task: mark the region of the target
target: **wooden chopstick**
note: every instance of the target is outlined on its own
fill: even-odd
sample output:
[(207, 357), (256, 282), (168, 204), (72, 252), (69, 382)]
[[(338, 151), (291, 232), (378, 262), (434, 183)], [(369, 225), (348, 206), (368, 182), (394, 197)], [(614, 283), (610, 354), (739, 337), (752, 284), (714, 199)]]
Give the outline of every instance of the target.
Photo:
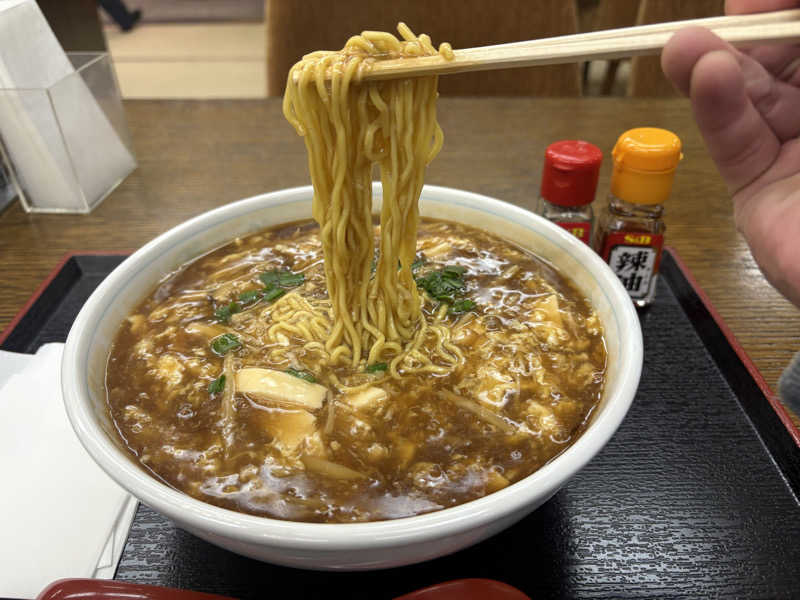
[(707, 27), (723, 39), (736, 46), (746, 46), (768, 43), (800, 43), (800, 9), (768, 13), (689, 20), (603, 31), (491, 46), (454, 50), (454, 60), (448, 61), (439, 55), (378, 61), (363, 75), (364, 79), (375, 80), (532, 66), (617, 58), (658, 53), (677, 30), (698, 24)]
[(743, 16), (721, 16), (652, 24), (632, 27), (601, 30), (579, 34), (574, 34), (545, 38), (534, 40), (500, 44), (492, 47), (506, 47), (548, 45), (567, 43), (574, 41), (586, 41), (654, 33), (673, 33), (690, 26), (700, 26), (714, 30), (725, 27), (736, 26), (750, 26), (785, 22), (800, 21), (800, 8), (747, 15), (745, 24), (742, 20)]

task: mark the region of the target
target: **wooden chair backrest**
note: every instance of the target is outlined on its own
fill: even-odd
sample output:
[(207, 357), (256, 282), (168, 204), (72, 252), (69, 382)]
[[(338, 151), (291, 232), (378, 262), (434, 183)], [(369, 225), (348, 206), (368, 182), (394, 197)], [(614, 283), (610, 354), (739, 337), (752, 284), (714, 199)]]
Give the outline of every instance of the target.
[[(267, 76), (267, 95), (282, 96), (289, 68), (306, 53), (319, 49), (340, 49), (350, 36), (367, 29), (395, 32), (398, 21), (404, 21), (417, 33), (429, 33), (435, 45), (447, 40), (455, 48), (464, 48), (568, 34), (577, 32), (577, 14), (574, 0), (400, 0), (389, 3), (354, 0), (266, 0)], [(441, 95), (510, 95), (577, 96), (581, 91), (578, 65), (559, 65), (544, 67), (452, 75), (440, 78), (439, 88)]]

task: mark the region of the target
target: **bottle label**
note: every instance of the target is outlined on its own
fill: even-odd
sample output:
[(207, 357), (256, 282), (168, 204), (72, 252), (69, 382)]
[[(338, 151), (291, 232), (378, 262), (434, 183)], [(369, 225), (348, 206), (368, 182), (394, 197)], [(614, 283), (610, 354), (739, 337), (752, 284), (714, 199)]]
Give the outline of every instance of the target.
[(590, 242), (591, 222), (554, 222), (558, 225), (588, 245)]
[(663, 243), (663, 235), (637, 232), (611, 232), (606, 235), (603, 245), (601, 255), (618, 277), (632, 299), (642, 299), (648, 296), (654, 276), (658, 271)]

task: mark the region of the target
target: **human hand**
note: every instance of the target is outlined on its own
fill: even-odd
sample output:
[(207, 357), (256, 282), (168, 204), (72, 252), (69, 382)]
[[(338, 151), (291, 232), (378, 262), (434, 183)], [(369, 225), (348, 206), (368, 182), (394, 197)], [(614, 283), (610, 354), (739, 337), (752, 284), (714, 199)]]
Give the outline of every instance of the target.
[[(690, 97), (696, 121), (709, 151), (732, 194), (736, 226), (744, 236), (758, 265), (769, 281), (795, 304), (800, 307), (800, 46), (764, 46), (742, 51), (738, 51), (705, 28), (691, 27), (676, 33), (663, 50), (661, 61), (664, 72), (679, 90)], [(726, 14), (737, 14), (800, 8), (800, 0), (726, 0)]]

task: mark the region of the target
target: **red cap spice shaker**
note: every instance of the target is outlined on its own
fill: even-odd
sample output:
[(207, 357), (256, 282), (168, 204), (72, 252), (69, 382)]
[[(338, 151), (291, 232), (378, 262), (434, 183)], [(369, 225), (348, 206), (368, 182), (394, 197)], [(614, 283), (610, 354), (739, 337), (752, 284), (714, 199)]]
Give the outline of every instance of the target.
[(549, 145), (545, 153), (545, 162), (542, 176), (540, 196), (537, 208), (538, 213), (565, 229), (586, 243), (590, 244), (594, 216), (591, 204), (594, 200), (602, 157), (602, 152), (598, 147), (588, 142), (579, 140), (562, 140)]

